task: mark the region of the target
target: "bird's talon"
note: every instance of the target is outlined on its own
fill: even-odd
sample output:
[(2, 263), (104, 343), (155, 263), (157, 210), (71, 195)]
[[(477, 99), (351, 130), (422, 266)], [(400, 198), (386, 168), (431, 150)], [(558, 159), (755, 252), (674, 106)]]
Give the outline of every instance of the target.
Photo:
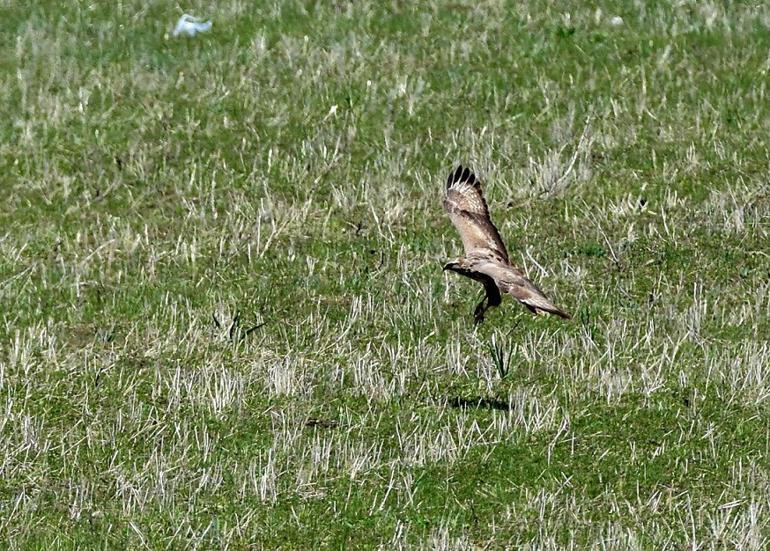
[(474, 320), (476, 325), (480, 324), (484, 321), (485, 313), (486, 309), (483, 300), (482, 303), (478, 305), (474, 312)]

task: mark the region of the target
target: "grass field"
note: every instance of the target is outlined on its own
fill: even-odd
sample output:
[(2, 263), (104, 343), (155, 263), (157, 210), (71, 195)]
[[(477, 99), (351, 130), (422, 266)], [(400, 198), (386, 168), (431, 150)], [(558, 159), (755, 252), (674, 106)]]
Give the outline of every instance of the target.
[[(375, 2), (193, 2), (25, 2), (0, 1), (0, 159), (2, 195), (0, 214), (0, 536), (3, 547), (213, 548), (416, 547), (460, 549), (528, 544), (538, 548), (762, 548), (770, 544), (770, 91), (770, 7), (756, 3), (688, 2)], [(510, 299), (475, 327), (472, 314), (482, 287), (441, 270), (442, 262), (461, 253), (460, 240), (441, 208), (441, 185), (459, 162), (476, 170), (512, 258), (575, 317), (571, 322), (532, 316)], [(187, 39), (168, 36), (183, 10), (213, 20), (212, 32)]]

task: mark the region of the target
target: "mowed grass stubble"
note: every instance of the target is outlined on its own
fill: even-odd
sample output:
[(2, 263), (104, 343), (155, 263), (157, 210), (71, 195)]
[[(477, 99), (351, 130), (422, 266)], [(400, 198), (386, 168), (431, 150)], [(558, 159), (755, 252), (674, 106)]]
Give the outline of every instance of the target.
[[(768, 444), (770, 293), (767, 86), (770, 10), (758, 5), (543, 2), (311, 2), (194, 4), (184, 9), (214, 21), (212, 31), (187, 40), (167, 37), (180, 12), (175, 4), (127, 1), (116, 4), (4, 3), (0, 66), (3, 201), (0, 207), (0, 533), (8, 547), (165, 547), (468, 546), (763, 547), (770, 538)], [(474, 283), (442, 274), (441, 264), (459, 252), (460, 241), (441, 207), (442, 182), (458, 162), (477, 172), (510, 256), (576, 317), (571, 324), (534, 317), (508, 299), (477, 328), (471, 315), (480, 291)]]

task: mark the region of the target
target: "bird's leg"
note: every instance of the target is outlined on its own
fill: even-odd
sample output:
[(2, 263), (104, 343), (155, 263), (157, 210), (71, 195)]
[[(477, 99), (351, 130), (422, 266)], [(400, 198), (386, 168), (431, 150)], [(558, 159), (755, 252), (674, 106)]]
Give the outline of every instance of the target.
[(474, 320), (476, 324), (481, 324), (484, 320), (484, 316), (485, 312), (488, 308), (487, 303), (487, 298), (486, 293), (482, 300), (476, 307), (474, 313)]

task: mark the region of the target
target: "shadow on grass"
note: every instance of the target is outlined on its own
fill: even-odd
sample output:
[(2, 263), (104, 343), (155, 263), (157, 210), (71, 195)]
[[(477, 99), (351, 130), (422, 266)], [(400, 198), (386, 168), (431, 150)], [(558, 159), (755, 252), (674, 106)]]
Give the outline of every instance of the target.
[(477, 409), (485, 409), (505, 411), (511, 411), (514, 407), (508, 402), (493, 398), (486, 398), (480, 397), (466, 398), (456, 397), (449, 398), (447, 403), (451, 408), (466, 409), (474, 408)]

